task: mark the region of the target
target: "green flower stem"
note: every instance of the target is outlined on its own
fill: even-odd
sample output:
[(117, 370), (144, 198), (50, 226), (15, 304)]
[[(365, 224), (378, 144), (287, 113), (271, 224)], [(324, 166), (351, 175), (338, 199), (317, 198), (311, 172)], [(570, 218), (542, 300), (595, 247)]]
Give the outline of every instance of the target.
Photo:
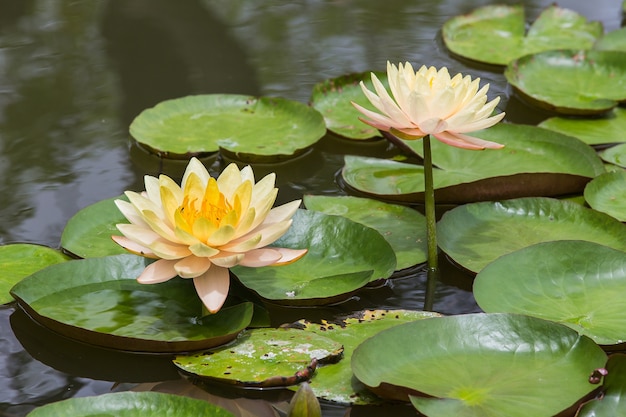
[(436, 220), (432, 162), (430, 136), (426, 135), (423, 139), (423, 158), (425, 191), (424, 197), (425, 205), (425, 212), (427, 231), (427, 247), (428, 251), (427, 262), (427, 281), (424, 306), (424, 311), (432, 311), (433, 307), (436, 285), (438, 277), (438, 258), (436, 228)]

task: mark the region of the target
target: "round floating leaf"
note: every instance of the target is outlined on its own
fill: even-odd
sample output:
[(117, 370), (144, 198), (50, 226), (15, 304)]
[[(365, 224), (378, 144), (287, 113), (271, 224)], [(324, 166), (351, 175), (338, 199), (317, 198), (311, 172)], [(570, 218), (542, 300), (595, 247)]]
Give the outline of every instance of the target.
[(561, 8), (554, 5), (547, 7), (530, 27), (526, 35), (525, 30), (525, 16), (523, 6), (490, 5), (476, 9), (469, 14), (457, 16), (449, 20), (443, 25), (442, 32), (444, 42), (448, 49), (457, 55), (473, 60), (489, 64), (504, 65), (521, 56), (548, 50), (579, 48), (584, 49), (591, 48), (594, 42), (604, 32), (600, 22), (589, 22), (582, 16), (571, 10)]
[(613, 417), (623, 415), (626, 409), (626, 355), (622, 354), (614, 354), (609, 357), (606, 368), (608, 374), (604, 377), (602, 394), (603, 395), (582, 405), (575, 417)]
[(626, 168), (626, 144), (622, 144), (611, 147), (605, 150), (600, 153), (601, 158), (605, 161), (623, 168)]
[[(312, 93), (311, 105), (323, 115), (328, 130), (343, 137), (359, 140), (368, 139), (381, 136), (379, 130), (364, 123), (359, 120), (363, 115), (351, 105), (351, 101), (371, 110), (376, 110), (363, 93), (360, 84), (362, 80), (370, 91), (374, 91), (370, 72), (345, 75), (323, 81), (315, 86)], [(388, 88), (386, 73), (375, 72), (378, 79)]]
[(186, 372), (202, 377), (233, 384), (256, 387), (269, 387), (294, 385), (310, 378), (315, 370), (318, 363), (338, 360), (343, 350), (342, 344), (316, 334), (296, 329), (280, 328), (278, 329), (255, 329), (242, 332), (235, 342), (221, 348), (197, 354), (177, 356), (174, 360), (175, 365)]
[(69, 220), (64, 229), (61, 238), (61, 245), (63, 249), (81, 258), (97, 257), (129, 253), (111, 239), (111, 235), (121, 235), (115, 225), (119, 223), (129, 223), (113, 202), (117, 199), (128, 201), (124, 195), (103, 200), (81, 209)]
[[(593, 149), (577, 139), (552, 131), (532, 126), (508, 124), (503, 123), (473, 134), (474, 136), (504, 144), (505, 148), (480, 151), (463, 149), (447, 145), (435, 140), (431, 141), (434, 169), (435, 198), (438, 203), (459, 203), (530, 196), (553, 196), (581, 192), (588, 180), (604, 172), (603, 164)], [(389, 200), (410, 202), (423, 201), (424, 182), (422, 166), (381, 159), (352, 156), (346, 156), (342, 176), (348, 185), (359, 191)], [(422, 153), (422, 141), (404, 141), (418, 153)]]
[(549, 417), (568, 407), (597, 387), (588, 381), (594, 369), (605, 366), (606, 354), (592, 340), (563, 325), (527, 316), (506, 314), (470, 314), (413, 321), (381, 332), (362, 343), (353, 353), (352, 366), (355, 376), (369, 387), (377, 387), (384, 383), (424, 393), (435, 398), (411, 397), (414, 406), (422, 413), (431, 417), (463, 416), (468, 417)]
[(626, 51), (626, 28), (621, 28), (609, 32), (597, 40), (593, 48), (597, 50), (607, 50)]
[(601, 117), (591, 118), (553, 117), (542, 121), (538, 126), (561, 133), (566, 135), (575, 137), (590, 145), (601, 145), (621, 142), (625, 142), (626, 138), (623, 133), (626, 129), (626, 108), (617, 107)]
[(603, 174), (592, 180), (586, 187), (584, 191), (584, 196), (589, 206), (596, 210), (610, 215), (623, 222), (626, 222), (626, 171), (616, 171)]
[(4, 304), (14, 300), (9, 293), (10, 288), (25, 277), (39, 270), (51, 265), (67, 261), (68, 258), (57, 250), (49, 248), (44, 246), (32, 244), (11, 244), (0, 246), (0, 264), (2, 267), (0, 270), (0, 304)]
[(298, 210), (287, 233), (274, 243), (276, 247), (299, 248), (308, 248), (308, 253), (298, 261), (287, 265), (256, 268), (237, 266), (230, 269), (245, 286), (257, 292), (261, 297), (284, 304), (314, 305), (329, 304), (349, 297), (351, 293), (373, 281), (389, 277), (395, 271), (396, 261), (394, 251), (386, 240), (375, 230), (340, 216), (334, 216), (314, 211)]
[(403, 323), (440, 316), (440, 314), (431, 312), (403, 310), (366, 310), (337, 322), (312, 323), (307, 321), (299, 321), (296, 325), (304, 326), (304, 330), (325, 336), (342, 344), (344, 349), (342, 360), (335, 364), (329, 364), (318, 368), (310, 384), (316, 396), (329, 401), (346, 404), (355, 404), (359, 405), (379, 403), (381, 399), (374, 395), (359, 381), (353, 375), (350, 362), (354, 349), (364, 341), (381, 331)]
[(425, 217), (417, 211), (409, 207), (398, 205), (387, 204), (379, 201), (365, 198), (320, 196), (308, 195), (304, 197), (304, 205), (310, 210), (320, 211), (332, 215), (339, 215), (377, 230), (389, 243), (395, 252), (397, 261), (396, 270), (404, 269), (426, 261), (426, 230)]
[(507, 80), (526, 100), (540, 107), (563, 114), (577, 115), (605, 113), (615, 107), (619, 101), (626, 100), (626, 52), (585, 50), (560, 50), (527, 55), (509, 63), (504, 73)]
[(326, 129), (323, 118), (318, 111), (302, 103), (281, 98), (222, 94), (209, 94), (192, 96), (164, 101), (138, 115), (130, 125), (130, 133), (140, 143), (158, 154), (179, 155), (191, 155), (216, 152), (220, 149), (227, 151), (231, 157), (261, 161), (277, 161), (301, 154), (324, 136)]
[(83, 417), (103, 416), (130, 417), (150, 417), (154, 416), (169, 417), (195, 417), (199, 416), (216, 417), (235, 417), (231, 413), (206, 401), (177, 395), (154, 392), (122, 392), (118, 393), (111, 393), (98, 396), (73, 398), (48, 404), (38, 408), (29, 413), (27, 417), (53, 417), (60, 416)]
[(488, 264), (501, 256), (537, 243), (558, 240), (582, 240), (594, 242), (620, 250), (626, 250), (626, 225), (607, 215), (584, 207), (577, 203), (546, 198), (524, 198), (497, 202), (474, 203), (457, 207), (445, 213), (438, 223), (438, 243), (441, 249), (457, 263), (470, 271), (477, 272), (481, 270)]
[(217, 314), (201, 317), (202, 305), (195, 291), (192, 280), (174, 279), (163, 283), (150, 285), (140, 284), (135, 280), (148, 263), (147, 259), (133, 255), (117, 255), (109, 257), (76, 260), (50, 266), (27, 277), (14, 286), (11, 293), (21, 307), (39, 323), (63, 335), (96, 345), (129, 351), (174, 352), (204, 349), (223, 344), (235, 338), (251, 321), (253, 308), (251, 302), (220, 310)]
[(626, 253), (596, 243), (581, 241), (555, 241), (536, 244), (498, 258), (479, 272), (473, 284), (474, 295), (479, 306), (487, 313), (500, 312), (524, 314), (562, 323), (604, 345), (617, 344), (626, 341), (626, 311), (623, 307), (623, 295), (626, 291)]

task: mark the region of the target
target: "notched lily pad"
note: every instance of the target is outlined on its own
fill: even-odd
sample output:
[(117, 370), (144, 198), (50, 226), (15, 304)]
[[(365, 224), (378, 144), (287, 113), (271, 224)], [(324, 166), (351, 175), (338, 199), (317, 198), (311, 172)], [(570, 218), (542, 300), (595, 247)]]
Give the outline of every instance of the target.
[(524, 56), (509, 63), (504, 73), (507, 80), (525, 100), (536, 106), (563, 114), (574, 115), (588, 115), (601, 114), (610, 110), (626, 99), (626, 52), (571, 49), (567, 50), (550, 51)]
[[(469, 150), (452, 147), (435, 140), (431, 141), (434, 169), (435, 198), (438, 203), (459, 203), (533, 196), (553, 196), (581, 192), (588, 180), (604, 172), (603, 164), (593, 149), (579, 140), (556, 132), (532, 126), (501, 123), (483, 131), (473, 133), (474, 136), (504, 144), (505, 148), (480, 151)], [(423, 201), (424, 183), (422, 166), (389, 160), (352, 156), (348, 155), (344, 158), (345, 164), (341, 176), (349, 186), (361, 192), (391, 201), (412, 202)], [(422, 141), (404, 141), (420, 155), (422, 155)]]
[(512, 417), (542, 416), (547, 417), (555, 415), (597, 388), (597, 384), (590, 383), (589, 379), (595, 369), (604, 367), (607, 358), (602, 349), (590, 339), (563, 325), (533, 317), (511, 314), (485, 314), (481, 313), (442, 317), (402, 324), (376, 334), (357, 347), (352, 357), (352, 368), (355, 376), (369, 387), (393, 386), (396, 394), (404, 388), (430, 397), (411, 396), (411, 402), (420, 412), (431, 417), (463, 416), (468, 417), (503, 416)]
[(584, 191), (584, 196), (589, 206), (595, 210), (608, 214), (622, 222), (626, 222), (626, 171), (616, 171), (603, 174), (597, 177), (588, 183)]
[(128, 201), (125, 195), (107, 199), (97, 202), (82, 209), (69, 219), (63, 231), (61, 238), (61, 247), (66, 251), (78, 257), (85, 258), (124, 254), (129, 253), (111, 239), (112, 235), (122, 235), (116, 227), (117, 223), (128, 223), (128, 221), (115, 205), (114, 201), (118, 199)]
[(607, 215), (571, 202), (547, 198), (522, 198), (503, 201), (474, 203), (457, 207), (445, 213), (437, 225), (439, 247), (455, 262), (470, 271), (477, 272), (501, 256), (538, 243), (559, 240), (583, 240), (597, 243), (626, 252), (626, 225)]
[(38, 408), (29, 413), (27, 417), (48, 417), (61, 416), (82, 417), (105, 416), (128, 417), (176, 416), (183, 417), (209, 416), (214, 417), (235, 417), (231, 413), (207, 401), (178, 395), (155, 392), (122, 392), (118, 393), (110, 393), (97, 396), (72, 398), (48, 404)]
[(22, 243), (20, 244), (11, 244), (0, 246), (0, 264), (2, 267), (0, 270), (0, 305), (14, 301), (9, 292), (12, 287), (23, 278), (48, 266), (69, 260), (69, 258), (57, 250), (45, 246), (33, 244)]
[(588, 22), (585, 17), (571, 10), (552, 5), (546, 8), (529, 28), (527, 34), (524, 9), (522, 5), (490, 5), (478, 8), (468, 14), (454, 17), (443, 25), (442, 32), (444, 43), (451, 52), (465, 58), (484, 63), (499, 65), (506, 65), (511, 61), (524, 55), (549, 50), (578, 48), (587, 50), (604, 31), (600, 22)]
[(133, 255), (117, 255), (109, 257), (75, 260), (50, 266), (25, 278), (12, 288), (11, 294), (22, 308), (40, 324), (68, 337), (96, 345), (120, 350), (154, 352), (175, 352), (205, 349), (226, 343), (234, 339), (251, 321), (253, 312), (252, 302), (221, 309), (217, 314), (202, 317), (202, 304), (197, 295), (191, 280), (175, 279), (159, 284), (139, 284), (136, 279), (148, 263), (147, 259)]
[(137, 142), (153, 152), (170, 157), (186, 157), (216, 152), (220, 149), (232, 158), (256, 162), (274, 162), (291, 158), (301, 154), (324, 136), (326, 129), (323, 118), (318, 111), (302, 103), (281, 98), (269, 97), (257, 97), (229, 94), (210, 94), (191, 96), (164, 101), (140, 113), (131, 124), (130, 132)]
[(500, 257), (480, 271), (474, 280), (473, 291), (478, 305), (487, 313), (501, 312), (523, 314), (562, 323), (591, 338), (598, 344), (614, 345), (626, 342), (626, 311), (623, 307), (623, 295), (626, 291), (626, 252), (613, 249), (596, 243), (581, 241), (551, 241), (530, 246)]
[[(311, 99), (311, 105), (323, 115), (328, 130), (342, 137), (358, 140), (363, 140), (381, 136), (378, 130), (360, 121), (361, 113), (352, 106), (352, 101), (370, 110), (376, 110), (363, 93), (359, 84), (362, 80), (368, 88), (373, 91), (370, 72), (365, 72), (346, 75), (324, 81), (314, 86)], [(379, 80), (388, 88), (386, 73), (374, 72)]]
[(590, 145), (604, 145), (616, 143), (626, 142), (626, 137), (624, 133), (626, 130), (626, 109), (619, 107), (614, 108), (614, 109), (599, 117), (588, 118), (558, 117), (551, 117), (541, 122), (538, 126), (570, 136), (575, 137)]
[(373, 394), (359, 381), (353, 375), (350, 362), (354, 349), (365, 340), (383, 330), (408, 322), (442, 316), (440, 314), (432, 312), (404, 310), (365, 310), (343, 319), (330, 322), (314, 323), (304, 320), (297, 322), (292, 326), (302, 327), (306, 331), (322, 335), (343, 345), (343, 359), (335, 364), (324, 365), (318, 368), (314, 377), (309, 383), (316, 396), (336, 403), (361, 405), (381, 403), (381, 399)]
[(243, 386), (264, 388), (294, 385), (310, 379), (319, 364), (341, 360), (343, 349), (342, 344), (317, 334), (296, 329), (279, 328), (277, 329), (255, 329), (242, 332), (233, 343), (215, 350), (191, 355), (179, 355), (174, 360), (174, 364), (186, 372), (202, 378)]
[(236, 266), (230, 269), (244, 285), (257, 293), (262, 297), (275, 303), (290, 305), (322, 305), (334, 303), (349, 298), (352, 293), (373, 281), (388, 278), (395, 271), (396, 259), (393, 249), (380, 233), (373, 229), (340, 216), (329, 215), (319, 212), (299, 209), (288, 232), (275, 242), (274, 246), (298, 249), (308, 248), (307, 254), (296, 262), (286, 265), (255, 268)]
[(421, 263), (426, 262), (426, 228), (425, 217), (417, 211), (409, 207), (384, 203), (376, 200), (364, 198), (343, 196), (339, 197), (305, 195), (303, 201), (308, 210), (320, 211), (332, 215), (339, 215), (377, 230), (389, 243), (395, 252), (397, 261), (396, 270), (404, 269)]

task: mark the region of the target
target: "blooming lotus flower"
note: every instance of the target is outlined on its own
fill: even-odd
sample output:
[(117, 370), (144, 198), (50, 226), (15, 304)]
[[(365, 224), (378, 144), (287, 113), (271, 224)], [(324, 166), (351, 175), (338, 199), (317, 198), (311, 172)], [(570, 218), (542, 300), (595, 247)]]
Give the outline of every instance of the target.
[(499, 97), (487, 103), (488, 84), (479, 90), (479, 78), (472, 80), (470, 76), (458, 74), (451, 78), (446, 67), (439, 69), (423, 66), (415, 73), (410, 63), (401, 64), (397, 67), (387, 62), (387, 73), (391, 96), (373, 72), (371, 77), (376, 93), (369, 91), (362, 81), (361, 88), (368, 99), (378, 110), (381, 114), (367, 109), (355, 103), (351, 104), (370, 119), (360, 119), (365, 123), (380, 130), (389, 132), (403, 139), (420, 139), (428, 134), (442, 142), (457, 147), (469, 149), (500, 148), (504, 145), (465, 135), (467, 133), (487, 128), (502, 120), (504, 113), (490, 116), (499, 102)]
[(275, 174), (269, 174), (255, 184), (253, 170), (248, 165), (240, 171), (234, 163), (229, 165), (217, 179), (213, 178), (199, 160), (192, 158), (187, 167), (180, 187), (169, 176), (145, 177), (146, 192), (140, 193), (125, 191), (129, 201), (115, 200), (116, 205), (130, 223), (116, 225), (123, 236), (113, 236), (114, 241), (131, 252), (158, 260), (148, 265), (137, 279), (141, 283), (150, 284), (164, 282), (176, 276), (193, 279), (196, 290), (203, 303), (211, 313), (218, 312), (227, 297), (230, 281), (228, 268), (238, 265), (257, 267), (290, 263), (302, 257), (307, 250), (267, 247), (285, 233), (292, 223), (291, 219), (300, 204), (300, 199), (272, 209), (278, 191), (275, 187)]

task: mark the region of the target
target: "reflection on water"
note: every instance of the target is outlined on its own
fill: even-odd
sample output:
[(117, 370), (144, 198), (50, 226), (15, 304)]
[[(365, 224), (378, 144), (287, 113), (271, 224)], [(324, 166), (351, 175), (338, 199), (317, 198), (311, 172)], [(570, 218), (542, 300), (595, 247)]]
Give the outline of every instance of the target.
[[(449, 67), (452, 72), (468, 72), (491, 83), (490, 96), (500, 95), (511, 121), (536, 123), (547, 115), (530, 111), (524, 104), (510, 99), (502, 74), (462, 63), (449, 57), (437, 36), (441, 25), (450, 17), (493, 2), (482, 0), (306, 0), (295, 1), (189, 0), (182, 2), (163, 0), (0, 0), (0, 244), (21, 241), (57, 246), (66, 221), (82, 207), (130, 189), (141, 189), (143, 175), (164, 172), (177, 177), (183, 165), (178, 162), (164, 162), (129, 145), (128, 124), (141, 110), (167, 98), (200, 93), (233, 93), (280, 96), (306, 102), (315, 83), (347, 73), (383, 69), (387, 60)], [(35, 337), (23, 331), (18, 343), (8, 322), (14, 306), (0, 309), (0, 413), (21, 416), (37, 405), (72, 396), (104, 393), (112, 389), (112, 381), (130, 381), (132, 372), (105, 376), (97, 371), (89, 378), (70, 366), (67, 373), (50, 368), (67, 369), (73, 360), (54, 360), (64, 356), (54, 346), (65, 346), (59, 338), (34, 327)], [(356, 145), (328, 135), (307, 155), (283, 164), (253, 167), (260, 177), (270, 171), (278, 171), (279, 201), (291, 201), (305, 193), (344, 194), (334, 179), (346, 153), (389, 157), (393, 152), (382, 142)], [(413, 274), (379, 288), (362, 290), (346, 304), (329, 307), (329, 312), (340, 313), (365, 307), (421, 308), (423, 300), (423, 275)], [(440, 285), (435, 309), (448, 313), (470, 312), (478, 310), (469, 291), (470, 278), (449, 273)], [(596, 20), (602, 20), (608, 30), (618, 28), (621, 18), (620, 2), (613, 0), (572, 0), (562, 4)], [(553, 0), (526, 0), (527, 14), (531, 20)], [(303, 310), (277, 308), (276, 321), (301, 318)], [(10, 321), (16, 333), (28, 327), (28, 318), (16, 312)], [(103, 358), (107, 355), (84, 346), (75, 354)], [(214, 173), (230, 161), (208, 161)], [(506, 0), (497, 3), (518, 4), (518, 0)], [(121, 359), (109, 356), (110, 364)]]

